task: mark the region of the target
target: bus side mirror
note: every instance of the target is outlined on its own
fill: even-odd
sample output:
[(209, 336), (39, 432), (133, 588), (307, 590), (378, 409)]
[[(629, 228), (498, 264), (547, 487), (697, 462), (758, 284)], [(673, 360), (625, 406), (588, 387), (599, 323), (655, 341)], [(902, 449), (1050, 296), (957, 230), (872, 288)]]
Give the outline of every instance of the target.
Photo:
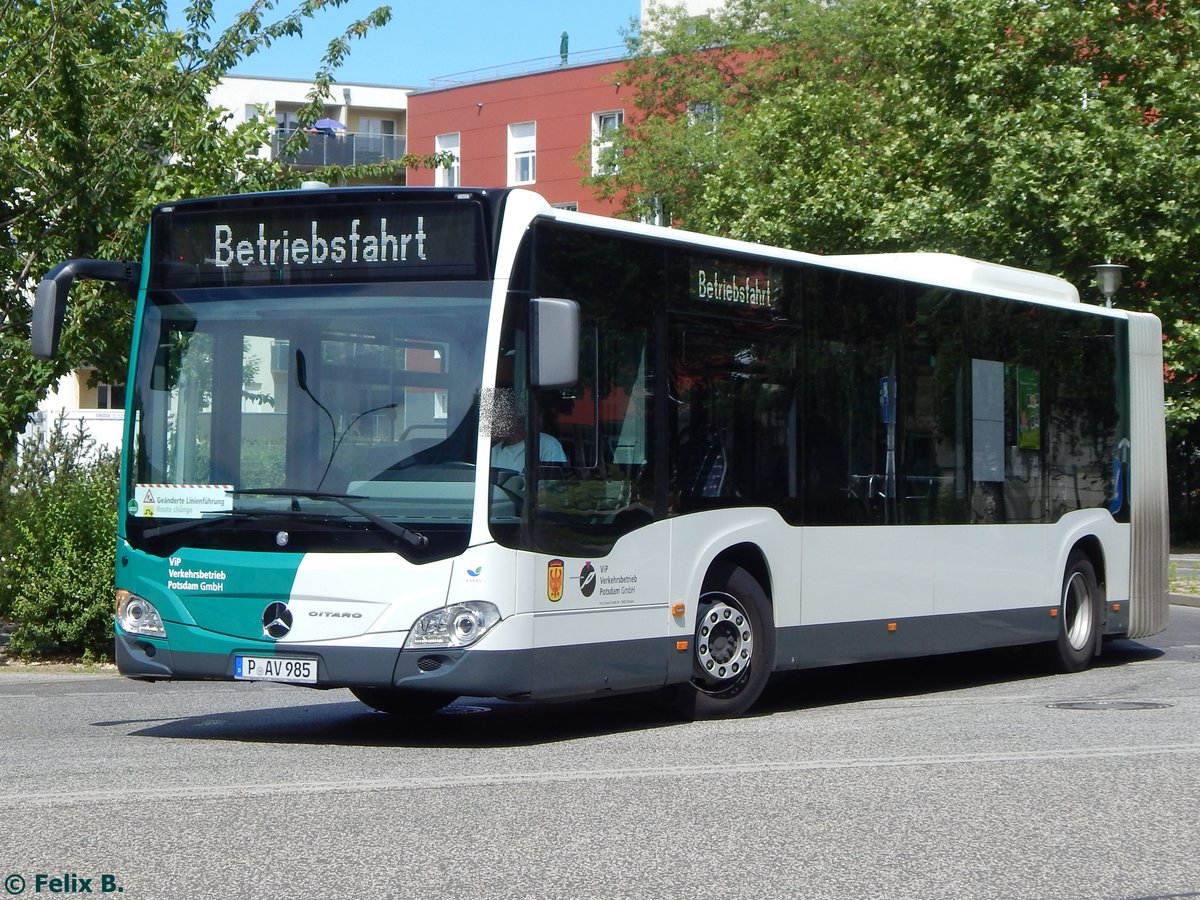
[(572, 300), (553, 298), (535, 298), (530, 300), (530, 332), (532, 349), (531, 382), (533, 387), (543, 389), (559, 389), (574, 386), (578, 381), (578, 363), (580, 324), (579, 304)]
[(57, 353), (65, 312), (69, 283), (62, 285), (48, 276), (39, 283), (36, 293), (31, 322), (31, 347), (34, 357), (46, 360), (52, 359)]
[(51, 359), (57, 354), (70, 288), (75, 278), (80, 277), (124, 283), (132, 294), (140, 281), (140, 266), (132, 262), (85, 259), (74, 259), (60, 264), (49, 271), (38, 285), (31, 321), (31, 349), (34, 356), (41, 359)]

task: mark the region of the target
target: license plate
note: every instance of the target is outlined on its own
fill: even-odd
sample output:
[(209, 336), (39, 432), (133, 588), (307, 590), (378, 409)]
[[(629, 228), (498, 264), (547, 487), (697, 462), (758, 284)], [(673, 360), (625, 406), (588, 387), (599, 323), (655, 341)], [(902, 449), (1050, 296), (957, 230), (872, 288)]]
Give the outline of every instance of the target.
[(242, 680), (262, 680), (299, 683), (317, 683), (318, 660), (314, 658), (291, 658), (277, 657), (235, 656), (234, 678)]

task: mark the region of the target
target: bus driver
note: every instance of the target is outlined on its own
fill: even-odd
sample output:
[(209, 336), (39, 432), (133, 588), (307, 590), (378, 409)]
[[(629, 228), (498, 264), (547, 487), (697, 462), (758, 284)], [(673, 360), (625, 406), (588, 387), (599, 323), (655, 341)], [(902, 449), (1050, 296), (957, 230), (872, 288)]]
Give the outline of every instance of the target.
[[(521, 475), (525, 474), (525, 444), (526, 432), (524, 418), (517, 406), (515, 391), (510, 387), (495, 389), (491, 420), (491, 435), (493, 442), (491, 450), (491, 464), (493, 468), (509, 470)], [(557, 438), (545, 433), (539, 433), (539, 459), (543, 462), (565, 465), (568, 461), (565, 452)]]

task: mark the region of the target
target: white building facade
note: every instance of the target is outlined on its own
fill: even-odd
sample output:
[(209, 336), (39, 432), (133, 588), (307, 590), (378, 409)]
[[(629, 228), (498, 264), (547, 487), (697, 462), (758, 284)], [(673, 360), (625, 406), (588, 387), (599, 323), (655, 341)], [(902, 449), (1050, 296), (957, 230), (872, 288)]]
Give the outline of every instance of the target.
[(641, 21), (646, 21), (648, 14), (652, 8), (659, 8), (682, 7), (688, 15), (695, 17), (708, 14), (724, 6), (725, 0), (641, 0), (640, 15)]
[[(309, 130), (307, 148), (286, 157), (288, 163), (302, 169), (325, 165), (367, 164), (397, 160), (406, 154), (407, 98), (411, 88), (372, 84), (334, 84), (326, 98), (319, 128)], [(312, 85), (309, 81), (262, 77), (228, 76), (209, 95), (210, 106), (230, 112), (229, 127), (264, 116), (272, 127), (272, 140), (259, 151), (265, 159), (285, 153), (285, 141), (299, 128), (298, 113), (307, 104)]]

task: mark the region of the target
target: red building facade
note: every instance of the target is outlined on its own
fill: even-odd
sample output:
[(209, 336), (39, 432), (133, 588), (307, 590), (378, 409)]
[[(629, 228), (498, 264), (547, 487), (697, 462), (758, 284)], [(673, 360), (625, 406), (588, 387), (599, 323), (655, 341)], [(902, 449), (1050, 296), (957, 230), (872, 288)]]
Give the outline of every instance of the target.
[(613, 215), (617, 207), (613, 201), (600, 201), (580, 181), (592, 171), (594, 156), (593, 139), (621, 126), (632, 107), (630, 91), (617, 81), (624, 62), (613, 61), (588, 65), (566, 66), (542, 72), (414, 93), (408, 96), (408, 151), (419, 155), (448, 150), (458, 156), (458, 166), (450, 170), (409, 169), (406, 183), (416, 186), (524, 187), (541, 193), (550, 203), (602, 215)]

